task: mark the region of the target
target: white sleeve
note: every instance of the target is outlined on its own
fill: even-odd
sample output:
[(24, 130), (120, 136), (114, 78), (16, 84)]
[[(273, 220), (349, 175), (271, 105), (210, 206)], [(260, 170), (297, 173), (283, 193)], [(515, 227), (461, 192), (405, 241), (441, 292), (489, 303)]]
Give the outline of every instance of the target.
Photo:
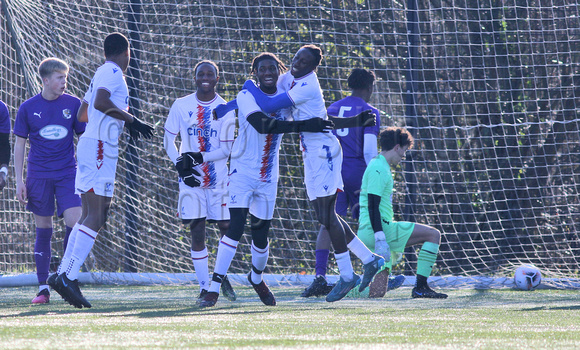
[(364, 141), (363, 150), (365, 161), (367, 165), (370, 163), (371, 159), (375, 157), (378, 153), (377, 140), (377, 136), (373, 134), (364, 134)]
[(168, 156), (173, 163), (174, 164), (176, 164), (176, 160), (179, 156), (179, 152), (175, 144), (176, 135), (171, 133), (166, 130), (165, 129), (164, 140), (164, 147)]
[(299, 105), (319, 96), (321, 96), (320, 91), (315, 85), (311, 84), (306, 85), (298, 83), (291, 89), (286, 92), (290, 98), (295, 106)]
[(175, 145), (175, 141), (176, 137), (179, 132), (179, 119), (176, 110), (175, 102), (170, 110), (168, 117), (165, 123), (164, 146), (167, 154), (173, 163), (175, 164), (176, 160), (179, 155), (179, 151)]
[(229, 157), (234, 140), (235, 124), (235, 118), (233, 112), (228, 112), (226, 116), (221, 119), (222, 124), (220, 134), (220, 146), (218, 149), (208, 152), (202, 152), (204, 162), (210, 161), (214, 161)]

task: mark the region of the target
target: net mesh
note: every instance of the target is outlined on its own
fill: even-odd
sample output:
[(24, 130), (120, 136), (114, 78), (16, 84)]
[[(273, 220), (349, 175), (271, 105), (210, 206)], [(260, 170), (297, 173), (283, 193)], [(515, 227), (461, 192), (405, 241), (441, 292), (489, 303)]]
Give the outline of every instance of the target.
[[(131, 90), (131, 111), (157, 127), (157, 135), (150, 141), (123, 144), (117, 174), (117, 188), (107, 225), (101, 232), (86, 266), (90, 271), (125, 271), (141, 273), (191, 273), (190, 238), (176, 217), (177, 195), (176, 174), (163, 148), (163, 125), (173, 100), (195, 91), (191, 68), (201, 59), (215, 60), (220, 69), (219, 94), (227, 100), (233, 99), (248, 76), (251, 60), (262, 51), (274, 52), (287, 64), (301, 44), (316, 43), (324, 49), (325, 58), (317, 71), (327, 104), (348, 95), (346, 79), (352, 67), (372, 68), (378, 79), (371, 103), (382, 111), (381, 126), (405, 126), (415, 134), (417, 147), (410, 151), (395, 177), (397, 193), (394, 198), (396, 220), (410, 220), (436, 227), (444, 234), (434, 276), (512, 276), (515, 265), (533, 263), (556, 280), (578, 277), (580, 204), (580, 149), (578, 112), (580, 107), (580, 8), (575, 0), (412, 0), (405, 2), (386, 0), (328, 1), (299, 0), (209, 1), (66, 1), (2, 0), (0, 98), (9, 105), (13, 122), (18, 105), (40, 91), (40, 82), (35, 72), (38, 62), (51, 55), (64, 59), (71, 65), (68, 92), (82, 98), (96, 68), (103, 63), (102, 40), (109, 32), (119, 31), (131, 38), (133, 63), (128, 73)], [(281, 174), (276, 211), (272, 225), (268, 273), (297, 274), (313, 272), (315, 239), (318, 229), (304, 189), (302, 163), (295, 136), (285, 135), (281, 151)], [(0, 204), (0, 272), (5, 273), (34, 273), (33, 247), (35, 234), (32, 216), (16, 200), (13, 180), (3, 192)], [(229, 272), (244, 273), (250, 270), (249, 242), (244, 237)], [(208, 246), (212, 267), (219, 234), (210, 224)], [(394, 269), (414, 272), (414, 250), (406, 250), (404, 262)], [(63, 224), (56, 222), (54, 255), (61, 255)]]

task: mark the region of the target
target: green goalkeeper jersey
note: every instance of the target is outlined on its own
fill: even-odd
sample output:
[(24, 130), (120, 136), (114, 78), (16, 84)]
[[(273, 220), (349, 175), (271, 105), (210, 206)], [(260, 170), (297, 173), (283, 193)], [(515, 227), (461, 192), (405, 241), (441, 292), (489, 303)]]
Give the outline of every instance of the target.
[(370, 220), (368, 206), (368, 193), (381, 197), (379, 208), (383, 226), (386, 225), (386, 221), (391, 222), (393, 218), (392, 198), (394, 190), (394, 184), (390, 166), (383, 155), (380, 154), (372, 159), (368, 165), (363, 175), (359, 202), (360, 208), (359, 227), (359, 231), (367, 231), (374, 232)]

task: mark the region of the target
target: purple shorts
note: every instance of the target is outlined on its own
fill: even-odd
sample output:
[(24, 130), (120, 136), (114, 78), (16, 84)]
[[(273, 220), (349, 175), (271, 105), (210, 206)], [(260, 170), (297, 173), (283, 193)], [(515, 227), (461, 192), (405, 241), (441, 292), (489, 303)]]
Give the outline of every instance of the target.
[(57, 205), (57, 216), (62, 218), (63, 212), (71, 207), (81, 207), (81, 199), (79, 195), (75, 194), (75, 173), (62, 178), (56, 179), (41, 179), (27, 178), (26, 183), (28, 201), (26, 209), (39, 216), (53, 216), (55, 211), (55, 198)]
[(359, 217), (359, 197), (364, 171), (361, 173), (351, 171), (349, 174), (342, 173), (344, 185), (343, 193), (338, 191), (336, 203), (336, 213), (342, 216), (346, 216), (348, 208), (350, 207), (353, 219), (357, 220)]

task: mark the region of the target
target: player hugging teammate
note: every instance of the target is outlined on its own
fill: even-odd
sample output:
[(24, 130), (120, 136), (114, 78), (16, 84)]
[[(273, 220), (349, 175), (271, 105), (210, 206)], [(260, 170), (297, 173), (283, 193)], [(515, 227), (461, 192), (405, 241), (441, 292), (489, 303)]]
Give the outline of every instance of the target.
[[(221, 290), (228, 299), (235, 300), (236, 295), (227, 278), (227, 272), (245, 228), (248, 214), (250, 218), (252, 266), (246, 278), (265, 305), (276, 306), (276, 299), (262, 277), (269, 255), (268, 235), (274, 210), (279, 173), (279, 150), (283, 133), (299, 133), (304, 165), (304, 181), (311, 204), (332, 245), (340, 274), (338, 282), (326, 297), (327, 302), (339, 301), (356, 287), (362, 293), (379, 271), (386, 271), (386, 283), (391, 262), (370, 250), (382, 245), (378, 252), (401, 251), (406, 246), (423, 243), (419, 256), (417, 284), (412, 294), (415, 298), (443, 298), (447, 296), (430, 289), (426, 283), (438, 251), (440, 233), (433, 228), (417, 224), (393, 222), (391, 205), (392, 177), (390, 173), (414, 142), (404, 129), (388, 129), (381, 134), (381, 153), (372, 159), (363, 177), (360, 197), (361, 209), (359, 235), (355, 235), (344, 219), (337, 215), (335, 208), (337, 193), (343, 190), (342, 169), (343, 156), (340, 142), (330, 130), (371, 127), (377, 124), (378, 112), (358, 110), (347, 117), (328, 115), (316, 71), (322, 60), (322, 49), (313, 45), (305, 45), (295, 53), (289, 72), (275, 54), (263, 53), (254, 58), (251, 71), (259, 86), (248, 80), (234, 101), (227, 104), (216, 92), (220, 69), (213, 61), (203, 60), (192, 69), (197, 91), (173, 102), (165, 124), (164, 146), (177, 171), (179, 188), (178, 213), (183, 223), (191, 232), (191, 258), (198, 279), (200, 293), (196, 301), (201, 308), (215, 306)], [(82, 209), (69, 225), (70, 236), (58, 272), (46, 279), (45, 262), (38, 263), (40, 291), (33, 303), (49, 303), (48, 284), (68, 302), (78, 308), (91, 306), (78, 287), (79, 270), (93, 246), (99, 230), (105, 223), (113, 195), (118, 152), (118, 138), (125, 126), (132, 138), (151, 137), (154, 129), (128, 113), (128, 89), (123, 75), (130, 61), (129, 41), (122, 35), (114, 32), (106, 37), (104, 43), (105, 62), (96, 72), (81, 104), (71, 96), (72, 106), (64, 108), (73, 119), (71, 132), (81, 133), (83, 124), (76, 121), (88, 121), (85, 132), (79, 141), (77, 155), (79, 165), (75, 177), (76, 198), (81, 197)], [(24, 139), (30, 134), (32, 145), (37, 123), (49, 116), (47, 106), (37, 110), (24, 103), (18, 115), (26, 115), (28, 128), (23, 128), (23, 117), (17, 120), (14, 132)], [(48, 210), (33, 209), (32, 190), (26, 191), (18, 172), (22, 173), (23, 140), (16, 139), (18, 189), (22, 200), (28, 195), (30, 208), (37, 216), (37, 236), (49, 237), (40, 218), (49, 215)], [(221, 237), (210, 284), (205, 230), (206, 222), (217, 222)], [(364, 271), (362, 278), (354, 273), (349, 252), (361, 259)], [(50, 75), (44, 83), (46, 89), (54, 87), (58, 99), (64, 90)], [(382, 296), (387, 287), (373, 282), (374, 294)], [(238, 135), (234, 142), (235, 117), (230, 109), (238, 109)], [(52, 71), (63, 73), (65, 85), (67, 66)], [(60, 209), (77, 208), (80, 203), (73, 203)], [(400, 237), (404, 230), (405, 241), (399, 242), (392, 237)], [(1, 172), (0, 183), (4, 185), (6, 172)], [(29, 178), (37, 170), (29, 166)], [(179, 134), (181, 141), (178, 149), (175, 142)]]

